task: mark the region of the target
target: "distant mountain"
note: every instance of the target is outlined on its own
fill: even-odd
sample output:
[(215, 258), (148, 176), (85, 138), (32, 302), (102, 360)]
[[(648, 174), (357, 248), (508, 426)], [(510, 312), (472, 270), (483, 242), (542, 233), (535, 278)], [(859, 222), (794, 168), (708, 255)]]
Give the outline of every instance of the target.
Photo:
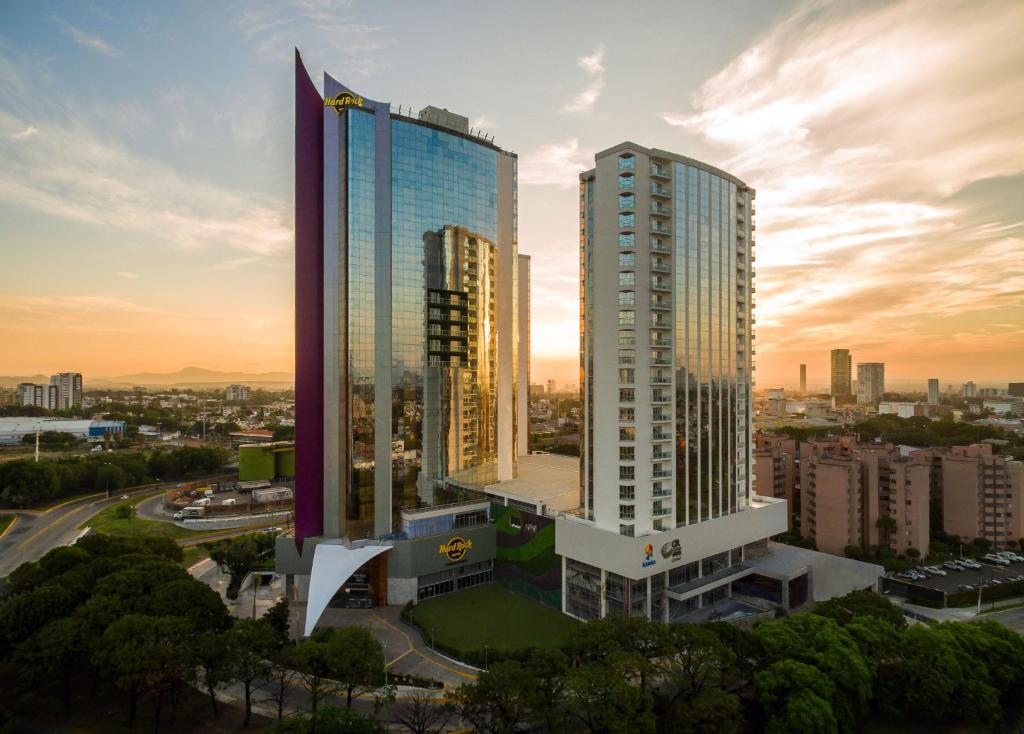
[(50, 375), (37, 374), (29, 376), (0, 376), (0, 387), (15, 387), (20, 383), (26, 382), (40, 384), (49, 384), (50, 380)]
[(175, 372), (165, 373), (141, 373), (124, 375), (113, 377), (96, 377), (86, 376), (86, 390), (90, 387), (151, 386), (186, 387), (209, 387), (222, 386), (233, 383), (249, 384), (255, 387), (291, 387), (294, 383), (294, 374), (287, 372), (273, 372), (255, 373), (219, 371), (195, 367), (186, 367)]

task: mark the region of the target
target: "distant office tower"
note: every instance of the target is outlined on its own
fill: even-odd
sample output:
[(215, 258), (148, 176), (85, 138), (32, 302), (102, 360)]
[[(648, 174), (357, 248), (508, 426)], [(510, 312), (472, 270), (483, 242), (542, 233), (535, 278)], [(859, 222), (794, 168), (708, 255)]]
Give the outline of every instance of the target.
[(57, 410), (59, 406), (59, 387), (54, 384), (48, 384), (20, 383), (17, 388), (17, 404), (23, 406), (32, 406), (50, 410)]
[(806, 393), (807, 387), (807, 368), (806, 364), (800, 364), (800, 393)]
[(964, 398), (972, 398), (977, 397), (977, 387), (975, 382), (970, 381), (963, 384), (962, 393)]
[(546, 385), (547, 383), (547, 394), (554, 394), (556, 391), (556, 381), (553, 379), (548, 379)]
[(227, 386), (226, 391), (226, 400), (229, 402), (241, 402), (248, 401), (251, 396), (251, 389), (249, 385), (239, 384), (232, 384)]
[(981, 397), (999, 397), (1002, 391), (998, 388), (984, 387), (979, 389), (978, 394)]
[(851, 396), (852, 378), (852, 363), (849, 349), (832, 349), (831, 354), (831, 396), (838, 398), (845, 398)]
[(883, 396), (885, 390), (884, 385), (884, 363), (876, 362), (869, 362), (865, 363), (858, 363), (857, 368), (858, 381), (857, 392), (857, 403), (864, 405), (873, 405), (879, 402)]
[(56, 386), (58, 391), (57, 400), (57, 409), (65, 410), (81, 406), (83, 385), (81, 373), (64, 372), (51, 376), (51, 385)]
[[(531, 309), (530, 288), (530, 270), (531, 260), (529, 255), (518, 254), (517, 282), (518, 294), (518, 326), (519, 332), (518, 361), (516, 378), (517, 392), (517, 405), (527, 408), (529, 404), (531, 367), (530, 362), (531, 350), (530, 337)], [(529, 420), (517, 420), (518, 439), (517, 444), (519, 456), (527, 455), (529, 451)]]
[(1012, 382), (1008, 384), (1008, 395), (1015, 397), (1024, 397), (1024, 382)]
[(516, 384), (519, 345), (517, 228), (517, 157), (470, 131), (467, 118), (430, 106), (415, 114), (361, 96), (325, 74), (322, 97), (296, 54), (295, 186), (296, 300), (296, 545), (315, 537), (318, 549), (339, 539), (358, 540), (387, 535), (401, 529), (401, 510), (435, 505), (435, 496), (454, 497), (457, 485), (478, 487), (515, 477), (518, 459), (518, 422), (527, 418)]
[(939, 380), (936, 378), (930, 378), (928, 381), (928, 405), (938, 405), (940, 392), (939, 385)]

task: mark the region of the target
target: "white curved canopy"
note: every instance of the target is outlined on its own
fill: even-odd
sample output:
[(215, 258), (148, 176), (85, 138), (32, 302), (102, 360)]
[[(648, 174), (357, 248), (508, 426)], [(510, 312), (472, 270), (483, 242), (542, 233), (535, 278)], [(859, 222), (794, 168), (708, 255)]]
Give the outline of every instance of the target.
[(304, 637), (311, 635), (318, 621), (336, 592), (340, 589), (357, 569), (376, 556), (391, 549), (392, 546), (366, 545), (356, 548), (347, 548), (339, 543), (319, 543), (315, 548), (311, 574), (305, 623)]

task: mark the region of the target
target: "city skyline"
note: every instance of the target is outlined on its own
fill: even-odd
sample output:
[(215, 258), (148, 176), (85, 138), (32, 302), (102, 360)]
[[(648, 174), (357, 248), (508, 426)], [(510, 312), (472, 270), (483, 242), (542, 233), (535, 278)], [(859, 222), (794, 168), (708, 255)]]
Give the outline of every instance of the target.
[[(88, 377), (172, 371), (188, 365), (235, 371), (292, 371), (290, 59), (295, 45), (310, 49), (309, 67), (337, 69), (358, 90), (418, 108), (434, 102), (462, 114), (519, 156), (520, 252), (533, 255), (533, 381), (578, 382), (577, 177), (597, 152), (624, 138), (693, 156), (740, 175), (758, 191), (757, 387), (796, 384), (799, 363), (807, 363), (809, 387), (826, 381), (829, 349), (842, 344), (857, 361), (884, 361), (889, 384), (941, 374), (942, 385), (1014, 381), (1012, 365), (1024, 362), (1024, 273), (1011, 257), (1021, 249), (1022, 223), (1013, 209), (1024, 186), (1019, 70), (1024, 54), (1012, 35), (1024, 20), (1024, 8), (1014, 3), (954, 4), (938, 15), (924, 2), (866, 5), (745, 3), (741, 13), (664, 5), (659, 29), (623, 17), (612, 7), (554, 17), (538, 5), (502, 22), (509, 51), (530, 33), (532, 51), (510, 66), (490, 35), (465, 33), (462, 47), (410, 63), (417, 37), (452, 21), (450, 13), (326, 2), (196, 9), (179, 19), (169, 10), (124, 9), (116, 16), (64, 2), (0, 8), (0, 157), (9, 173), (0, 184), (0, 236), (6, 245), (0, 291), (0, 372), (10, 375), (49, 373), (71, 363)], [(462, 11), (455, 22), (466, 32), (496, 22), (498, 8)], [(643, 71), (666, 69), (676, 94)], [(684, 28), (702, 28), (686, 45), (676, 41)], [(644, 55), (632, 51), (639, 33), (646, 39)], [(78, 167), (67, 167), (67, 151), (75, 151)], [(930, 125), (940, 115), (956, 124)]]

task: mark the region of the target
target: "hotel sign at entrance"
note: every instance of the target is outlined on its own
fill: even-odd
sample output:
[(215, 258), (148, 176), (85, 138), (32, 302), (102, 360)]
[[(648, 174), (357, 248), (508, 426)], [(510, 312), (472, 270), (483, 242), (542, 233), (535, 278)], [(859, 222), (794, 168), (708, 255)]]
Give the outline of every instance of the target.
[(342, 92), (332, 98), (324, 99), (324, 106), (333, 108), (339, 116), (346, 107), (362, 107), (364, 103), (364, 98), (349, 92)]

